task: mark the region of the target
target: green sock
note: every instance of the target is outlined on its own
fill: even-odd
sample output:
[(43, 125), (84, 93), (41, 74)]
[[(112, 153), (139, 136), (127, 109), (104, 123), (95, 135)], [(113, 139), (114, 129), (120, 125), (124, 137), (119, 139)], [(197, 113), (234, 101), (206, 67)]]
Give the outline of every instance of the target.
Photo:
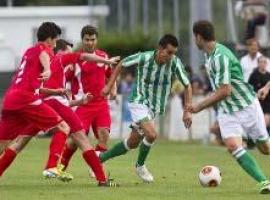
[(138, 159), (136, 164), (137, 166), (141, 166), (145, 164), (144, 163), (146, 159), (147, 155), (148, 155), (151, 148), (152, 143), (151, 145), (149, 142), (145, 139), (147, 138), (144, 138), (140, 146), (139, 151)]
[(260, 182), (267, 180), (266, 176), (264, 174), (259, 166), (256, 161), (251, 154), (248, 153), (245, 149), (241, 148), (240, 148), (236, 150), (231, 154), (237, 159), (237, 161), (242, 168), (252, 177), (257, 181)]
[(118, 156), (125, 154), (128, 150), (125, 145), (123, 141), (121, 142), (120, 142), (115, 145), (109, 150), (103, 153), (101, 153), (99, 157), (102, 162), (108, 161), (107, 160), (115, 157)]

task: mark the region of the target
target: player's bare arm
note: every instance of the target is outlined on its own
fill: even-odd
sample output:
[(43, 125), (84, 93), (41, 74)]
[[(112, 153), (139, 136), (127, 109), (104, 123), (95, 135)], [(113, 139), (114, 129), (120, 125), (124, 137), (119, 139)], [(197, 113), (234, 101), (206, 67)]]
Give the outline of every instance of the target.
[(190, 127), (192, 123), (192, 115), (190, 111), (189, 110), (190, 106), (191, 108), (192, 100), (192, 89), (190, 84), (186, 86), (184, 90), (184, 101), (185, 105), (184, 106), (184, 110), (182, 119), (186, 128), (190, 128)]
[(76, 106), (83, 105), (87, 104), (93, 97), (94, 96), (90, 93), (86, 93), (86, 95), (85, 93), (81, 99), (74, 100), (70, 100), (69, 102), (69, 106), (72, 107)]
[(83, 52), (80, 56), (80, 60), (88, 61), (92, 61), (106, 64), (111, 65), (117, 64), (120, 59), (120, 56), (113, 57), (109, 59), (103, 58), (105, 57), (98, 56), (94, 54), (84, 53)]
[(40, 80), (44, 81), (48, 79), (49, 78), (51, 74), (50, 67), (50, 58), (48, 54), (44, 51), (42, 51), (39, 56), (40, 63), (41, 63), (43, 67), (43, 71), (40, 75)]
[(56, 89), (46, 88), (40, 88), (39, 91), (40, 94), (44, 94), (50, 96), (55, 95), (53, 96), (57, 95), (62, 96), (67, 96), (69, 95), (69, 91), (67, 89), (61, 88)]
[(190, 107), (190, 111), (193, 113), (197, 113), (204, 109), (212, 106), (216, 104), (227, 97), (231, 94), (231, 85), (227, 84), (223, 84), (215, 91), (213, 95), (210, 96), (204, 100), (196, 104), (194, 104)]
[(123, 66), (122, 67), (122, 62), (120, 62), (115, 68), (107, 84), (103, 89), (101, 93), (102, 93), (101, 95), (105, 96), (109, 95), (111, 91), (113, 86), (114, 86), (116, 80), (121, 71)]

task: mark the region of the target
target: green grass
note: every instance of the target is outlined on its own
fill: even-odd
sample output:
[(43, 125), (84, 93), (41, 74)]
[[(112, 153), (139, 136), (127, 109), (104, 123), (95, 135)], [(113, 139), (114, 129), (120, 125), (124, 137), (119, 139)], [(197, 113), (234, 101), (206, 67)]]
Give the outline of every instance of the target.
[[(244, 173), (236, 163), (229, 155), (223, 147), (207, 146), (196, 144), (185, 144), (173, 142), (161, 141), (156, 143), (149, 157), (147, 164), (155, 178), (154, 184), (144, 184), (137, 178), (134, 169), (134, 165), (137, 155), (137, 151), (133, 151), (126, 155), (110, 161), (106, 164), (107, 170), (122, 186), (118, 188), (97, 188), (94, 180), (88, 177), (88, 169), (83, 162), (78, 151), (73, 159), (69, 170), (74, 175), (75, 179), (70, 183), (62, 183), (57, 180), (44, 180), (41, 175), (42, 170), (46, 160), (49, 140), (45, 139), (34, 139), (0, 180), (0, 200), (70, 200), (86, 200), (90, 199), (101, 200), (171, 200), (181, 199), (188, 200), (221, 200), (225, 199), (234, 200), (242, 200), (269, 199), (270, 195), (260, 195), (257, 190), (255, 182)], [(201, 167), (208, 164), (215, 165), (221, 169), (223, 179), (221, 185), (216, 188), (204, 188), (199, 185), (198, 180), (198, 172)], [(270, 162), (269, 157), (263, 156), (254, 151), (253, 153), (258, 160), (268, 176), (270, 176)]]

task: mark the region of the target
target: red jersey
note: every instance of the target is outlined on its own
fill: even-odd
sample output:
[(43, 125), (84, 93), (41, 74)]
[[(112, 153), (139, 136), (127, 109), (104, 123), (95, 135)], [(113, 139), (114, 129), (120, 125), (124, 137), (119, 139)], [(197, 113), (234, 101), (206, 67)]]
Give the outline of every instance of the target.
[[(67, 54), (57, 54), (52, 61), (50, 67), (51, 71), (51, 75), (49, 79), (44, 83), (43, 87), (46, 88), (54, 89), (65, 88), (66, 81), (65, 76), (65, 67), (70, 64), (74, 64), (78, 62), (79, 62), (80, 57), (80, 53), (69, 53)], [(55, 95), (57, 96), (47, 95), (43, 95), (41, 96), (47, 100), (50, 99), (55, 99), (62, 103), (64, 105), (68, 106), (69, 104), (69, 102), (67, 98), (63, 96)]]
[(80, 58), (80, 53), (70, 53), (66, 54), (57, 54), (54, 58), (51, 63), (50, 70), (51, 68), (51, 75), (49, 79), (44, 83), (44, 88), (58, 89), (59, 88), (65, 88), (66, 79), (65, 78), (65, 69), (64, 69), (67, 65), (72, 64), (78, 63)]
[(43, 43), (38, 43), (32, 47), (27, 49), (22, 58), (20, 67), (18, 69), (12, 80), (11, 85), (5, 95), (3, 102), (3, 109), (17, 109), (32, 103), (36, 104), (39, 98), (36, 92), (40, 87), (41, 81), (37, 78), (40, 78), (40, 75), (43, 71), (43, 67), (40, 61), (39, 57), (41, 52), (45, 51), (49, 55), (52, 60), (53, 54), (52, 49), (47, 46)]
[[(107, 99), (105, 97), (101, 96), (101, 91), (104, 87), (106, 83), (106, 79), (110, 78), (111, 72), (111, 68), (107, 65), (103, 63), (98, 63), (90, 61), (81, 61), (75, 65), (75, 69), (73, 74), (74, 76), (72, 80), (71, 81), (71, 86), (72, 92), (74, 96), (80, 98), (84, 94), (88, 93), (89, 92), (93, 95), (93, 99), (89, 102), (89, 104), (101, 102), (107, 102)], [(95, 54), (102, 57), (107, 58), (108, 58), (108, 56), (106, 52), (99, 50), (95, 50), (94, 53)]]

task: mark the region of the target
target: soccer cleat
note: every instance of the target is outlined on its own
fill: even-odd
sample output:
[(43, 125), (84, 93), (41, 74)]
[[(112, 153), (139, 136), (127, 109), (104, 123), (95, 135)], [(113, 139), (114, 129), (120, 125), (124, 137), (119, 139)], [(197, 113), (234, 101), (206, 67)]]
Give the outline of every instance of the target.
[(56, 168), (50, 168), (43, 171), (43, 173), (42, 173), (44, 178), (58, 178), (56, 177), (60, 176), (60, 174), (59, 170), (55, 167)]
[(259, 193), (262, 194), (269, 194), (270, 192), (270, 181), (268, 180), (266, 180), (259, 183), (259, 185), (260, 189), (259, 187)]
[(98, 185), (100, 187), (117, 187), (121, 186), (112, 179), (109, 179), (105, 182), (99, 182)]
[(136, 166), (136, 172), (139, 177), (145, 182), (149, 183), (154, 181), (154, 179), (152, 175), (148, 170), (145, 165), (141, 165), (143, 166)]
[(68, 182), (74, 179), (73, 175), (69, 173), (64, 171), (65, 166), (61, 164), (58, 164), (57, 168), (60, 174), (57, 178), (63, 182)]
[(68, 173), (63, 171), (63, 166), (58, 166), (56, 167), (47, 169), (43, 171), (43, 177), (47, 179), (56, 178), (62, 181), (63, 182), (68, 182), (72, 180), (73, 180), (73, 176), (72, 175)]

